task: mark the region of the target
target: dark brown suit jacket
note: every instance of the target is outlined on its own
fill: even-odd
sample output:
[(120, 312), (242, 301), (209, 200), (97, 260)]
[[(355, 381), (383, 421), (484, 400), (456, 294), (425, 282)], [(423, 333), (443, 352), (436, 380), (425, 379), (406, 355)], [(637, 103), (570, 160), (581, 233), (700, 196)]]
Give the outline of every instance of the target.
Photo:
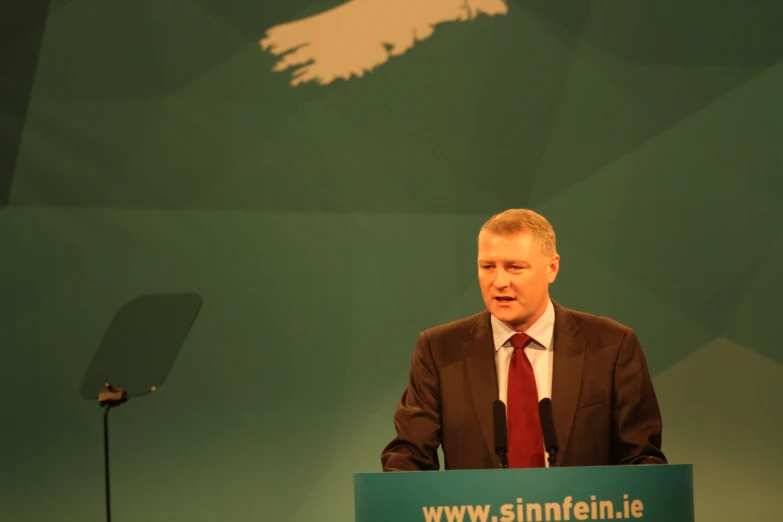
[[(556, 462), (557, 466), (580, 466), (667, 463), (661, 450), (662, 422), (658, 404), (641, 346), (633, 330), (609, 319), (567, 309), (554, 302), (555, 320), (553, 339), (552, 406), (559, 451)], [(427, 470), (440, 468), (437, 450), (442, 445), (445, 469), (472, 469), (501, 467), (494, 450), (492, 407), (499, 395), (490, 314), (486, 312), (420, 332), (410, 367), (409, 383), (403, 393), (394, 418), (397, 435), (381, 452), (383, 471)]]

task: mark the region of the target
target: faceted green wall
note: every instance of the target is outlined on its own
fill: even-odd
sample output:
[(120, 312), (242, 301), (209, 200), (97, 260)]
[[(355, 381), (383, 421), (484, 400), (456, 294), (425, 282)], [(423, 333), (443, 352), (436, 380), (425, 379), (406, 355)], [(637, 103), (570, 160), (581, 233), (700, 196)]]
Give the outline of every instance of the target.
[[(116, 521), (353, 520), (352, 472), (380, 470), (379, 452), (393, 434), (392, 420), (418, 330), (481, 310), (475, 276), (475, 235), (486, 217), (509, 207), (531, 207), (548, 216), (557, 230), (563, 265), (552, 294), (561, 304), (618, 319), (636, 328), (648, 356), (664, 415), (664, 449), (672, 461), (695, 463), (698, 520), (776, 520), (781, 510), (783, 351), (775, 331), (783, 288), (783, 103), (783, 49), (778, 2), (532, 2), (509, 0), (507, 13), (436, 25), (434, 34), (358, 78), (292, 85), (290, 73), (273, 71), (276, 57), (259, 43), (274, 25), (314, 16), (346, 43), (323, 56), (349, 59), (387, 41), (364, 27), (379, 21), (369, 15), (334, 30), (335, 2), (189, 0), (55, 1), (4, 8), (2, 146), (0, 150), (0, 370), (0, 521), (99, 521), (103, 515), (101, 410), (77, 395), (83, 372), (117, 306), (133, 294), (189, 288), (203, 293), (205, 306), (164, 388), (112, 413), (113, 503)], [(405, 29), (421, 22), (424, 5), (400, 2), (407, 12), (380, 17)]]

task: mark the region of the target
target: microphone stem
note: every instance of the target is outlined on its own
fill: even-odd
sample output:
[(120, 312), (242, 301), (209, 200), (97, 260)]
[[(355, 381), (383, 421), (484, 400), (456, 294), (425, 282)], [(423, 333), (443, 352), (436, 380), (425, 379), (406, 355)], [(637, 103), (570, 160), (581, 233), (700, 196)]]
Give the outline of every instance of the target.
[(549, 466), (550, 468), (555, 467), (556, 457), (556, 450), (552, 450), (554, 451), (548, 451), (548, 458)]

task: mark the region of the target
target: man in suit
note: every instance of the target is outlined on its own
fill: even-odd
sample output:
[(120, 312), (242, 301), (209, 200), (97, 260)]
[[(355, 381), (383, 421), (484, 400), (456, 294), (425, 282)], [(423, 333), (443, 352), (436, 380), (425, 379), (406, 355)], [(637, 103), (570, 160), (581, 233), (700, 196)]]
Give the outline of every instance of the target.
[(542, 216), (527, 209), (512, 209), (491, 217), (481, 229), (478, 239), (478, 278), (486, 311), (420, 332), (411, 362), (409, 380), (400, 400), (394, 418), (397, 435), (381, 452), (383, 471), (439, 470), (438, 447), (442, 447), (445, 469), (500, 468), (501, 462), (495, 452), (493, 426), (493, 402), (500, 398), (507, 406), (509, 467), (540, 467), (546, 465), (537, 406), (539, 400), (550, 397), (559, 449), (556, 460), (558, 466), (661, 464), (668, 462), (661, 450), (662, 419), (642, 348), (633, 330), (612, 320), (568, 309), (550, 299), (548, 288), (558, 275), (560, 258), (551, 224)]

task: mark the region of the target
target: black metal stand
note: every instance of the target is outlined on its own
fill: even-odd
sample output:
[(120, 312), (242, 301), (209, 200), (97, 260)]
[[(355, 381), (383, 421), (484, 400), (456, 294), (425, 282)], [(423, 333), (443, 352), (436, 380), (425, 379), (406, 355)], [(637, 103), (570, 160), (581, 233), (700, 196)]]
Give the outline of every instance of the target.
[(109, 445), (108, 416), (109, 412), (112, 407), (116, 407), (127, 401), (129, 396), (127, 391), (123, 388), (115, 390), (108, 382), (99, 395), (99, 405), (104, 408), (103, 423), (104, 453), (105, 489), (106, 511), (106, 521), (111, 522), (110, 482)]
[(508, 463), (507, 452), (503, 449), (497, 449), (497, 454), (500, 459), (502, 468), (508, 468)]
[(557, 450), (555, 449), (553, 450), (548, 450), (548, 459), (549, 467), (551, 468), (555, 467), (556, 458)]

